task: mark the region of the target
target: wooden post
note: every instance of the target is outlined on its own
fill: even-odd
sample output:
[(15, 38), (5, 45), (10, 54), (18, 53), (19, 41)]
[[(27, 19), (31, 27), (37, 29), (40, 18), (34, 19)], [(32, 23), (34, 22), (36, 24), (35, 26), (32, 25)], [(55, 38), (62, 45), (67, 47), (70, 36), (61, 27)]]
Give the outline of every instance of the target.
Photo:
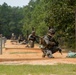
[(0, 34), (0, 54), (2, 54), (2, 34)]
[(75, 53), (76, 51), (76, 7), (75, 9)]

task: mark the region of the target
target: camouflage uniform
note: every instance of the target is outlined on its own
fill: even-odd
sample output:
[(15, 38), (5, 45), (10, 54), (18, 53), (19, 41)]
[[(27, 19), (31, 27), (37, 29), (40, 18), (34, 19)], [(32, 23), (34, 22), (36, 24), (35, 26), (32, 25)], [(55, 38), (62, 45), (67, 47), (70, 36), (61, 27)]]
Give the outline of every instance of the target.
[(13, 32), (11, 38), (11, 42), (15, 41), (16, 40), (16, 36)]
[(36, 40), (36, 38), (35, 31), (31, 31), (33, 32), (28, 36), (29, 46), (29, 47), (33, 48), (34, 47), (34, 43)]
[(41, 49), (42, 47), (43, 57), (48, 56), (49, 58), (53, 58), (53, 55), (52, 54), (58, 51), (61, 53), (61, 49), (59, 48), (58, 47), (58, 42), (54, 39), (52, 35), (56, 33), (55, 32), (53, 29), (50, 29), (48, 33), (48, 34), (43, 37), (43, 43), (40, 45), (42, 45)]
[(18, 40), (19, 43), (23, 41), (23, 36), (21, 35), (19, 35)]

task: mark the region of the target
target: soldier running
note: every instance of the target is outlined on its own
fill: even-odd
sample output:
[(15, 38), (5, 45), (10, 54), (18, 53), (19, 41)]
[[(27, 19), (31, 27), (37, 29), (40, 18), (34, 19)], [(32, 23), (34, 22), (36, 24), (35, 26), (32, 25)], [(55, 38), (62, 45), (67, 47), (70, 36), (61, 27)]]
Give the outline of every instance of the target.
[(28, 47), (33, 48), (34, 46), (35, 40), (37, 43), (37, 37), (35, 33), (35, 31), (31, 31), (33, 32), (28, 36), (28, 45), (25, 47)]

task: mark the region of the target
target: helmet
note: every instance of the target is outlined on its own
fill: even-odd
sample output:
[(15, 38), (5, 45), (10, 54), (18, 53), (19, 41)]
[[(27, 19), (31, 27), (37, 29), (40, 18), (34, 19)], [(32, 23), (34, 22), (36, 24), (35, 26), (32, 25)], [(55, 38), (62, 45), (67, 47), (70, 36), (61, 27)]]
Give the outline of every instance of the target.
[(55, 34), (55, 30), (53, 29), (51, 29), (47, 32), (51, 34)]
[(32, 34), (35, 34), (35, 31), (32, 31)]

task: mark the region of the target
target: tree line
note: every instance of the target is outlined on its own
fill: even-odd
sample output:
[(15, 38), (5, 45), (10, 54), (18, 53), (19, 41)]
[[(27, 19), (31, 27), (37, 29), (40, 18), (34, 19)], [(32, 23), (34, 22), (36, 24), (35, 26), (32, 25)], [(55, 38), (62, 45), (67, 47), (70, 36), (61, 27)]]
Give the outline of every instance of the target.
[(5, 3), (1, 5), (0, 6), (0, 33), (4, 35), (5, 37), (10, 38), (12, 33), (14, 33), (18, 36), (20, 34), (21, 34), (25, 37), (27, 37), (27, 35), (31, 33), (32, 29), (32, 27), (34, 27), (37, 35), (42, 36), (43, 36), (47, 33), (48, 29), (48, 27), (53, 27), (55, 29), (56, 33), (56, 39), (59, 39), (60, 44), (66, 46), (70, 48), (75, 48), (75, 14), (76, 0), (30, 0), (30, 3), (29, 1), (28, 5), (21, 7), (12, 7), (10, 6), (6, 3)]

